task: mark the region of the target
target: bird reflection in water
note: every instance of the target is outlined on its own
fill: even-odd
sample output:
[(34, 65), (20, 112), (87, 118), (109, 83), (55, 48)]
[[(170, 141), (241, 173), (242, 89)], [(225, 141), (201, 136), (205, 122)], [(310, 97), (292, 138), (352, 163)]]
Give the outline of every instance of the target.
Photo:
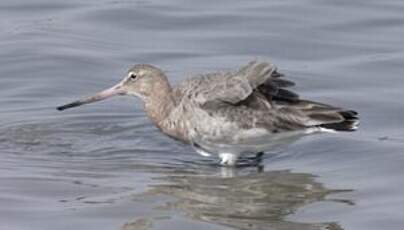
[[(165, 182), (153, 186), (144, 196), (153, 196), (164, 195), (174, 199), (158, 206), (158, 209), (166, 209), (181, 213), (190, 218), (195, 220), (242, 230), (287, 229), (321, 229), (338, 230), (343, 229), (337, 222), (315, 223), (306, 223), (290, 221), (286, 217), (305, 205), (324, 200), (353, 204), (350, 200), (326, 199), (327, 195), (343, 192), (348, 192), (353, 190), (333, 190), (325, 188), (321, 183), (315, 181), (315, 175), (303, 173), (294, 173), (286, 170), (282, 171), (267, 171), (248, 169), (221, 168), (222, 172), (199, 173), (191, 172), (171, 173), (159, 179)], [(144, 223), (144, 219), (125, 224), (123, 230), (137, 229), (139, 222)], [(152, 226), (153, 220), (147, 220), (148, 226)], [(149, 229), (145, 224), (143, 229)]]

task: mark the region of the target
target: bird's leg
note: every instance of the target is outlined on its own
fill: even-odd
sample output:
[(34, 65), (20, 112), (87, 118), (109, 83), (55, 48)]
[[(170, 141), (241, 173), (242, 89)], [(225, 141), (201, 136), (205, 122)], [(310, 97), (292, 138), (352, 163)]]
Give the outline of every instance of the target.
[(264, 153), (265, 152), (259, 152), (254, 155), (252, 156), (248, 156), (241, 159), (243, 160), (254, 161), (260, 161), (261, 163)]
[(264, 152), (260, 152), (256, 154), (254, 158), (250, 159), (254, 162), (251, 163), (257, 166), (261, 164), (263, 160), (263, 158)]
[(265, 152), (258, 152), (257, 154), (256, 152), (255, 158), (256, 160), (261, 161), (262, 161), (264, 153)]
[[(237, 166), (245, 167), (254, 166), (259, 166), (261, 163), (263, 159), (264, 152), (258, 152), (260, 153), (256, 153), (255, 156), (249, 157), (244, 157), (240, 158), (240, 164), (238, 165)], [(238, 154), (230, 153), (220, 153), (219, 156), (220, 160), (221, 158), (220, 164), (223, 166), (236, 166), (239, 155)]]
[(240, 158), (240, 163), (242, 163), (238, 166), (243, 166), (247, 167), (252, 166), (258, 166), (262, 163), (264, 152), (261, 152), (257, 153), (253, 156), (251, 156)]
[(239, 156), (238, 154), (230, 153), (220, 153), (219, 156), (220, 160), (221, 158), (220, 164), (223, 166), (235, 166), (238, 158)]

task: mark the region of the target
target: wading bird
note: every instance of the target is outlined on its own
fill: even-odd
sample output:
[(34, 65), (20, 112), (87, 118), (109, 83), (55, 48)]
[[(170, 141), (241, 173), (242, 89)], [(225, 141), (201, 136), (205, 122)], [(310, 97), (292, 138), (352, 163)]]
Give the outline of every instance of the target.
[(175, 87), (171, 86), (166, 76), (159, 68), (146, 64), (139, 64), (132, 67), (122, 81), (116, 85), (93, 96), (58, 107), (58, 111), (98, 101), (117, 95), (130, 95), (138, 97), (143, 101), (146, 114), (157, 127), (165, 134), (175, 139), (192, 145), (197, 152), (205, 156), (216, 154), (220, 157), (222, 165), (234, 166), (240, 156), (251, 153), (260, 153), (270, 150), (276, 145), (306, 134), (327, 131), (351, 131), (356, 129), (359, 122), (356, 112), (308, 100), (300, 99), (298, 95), (286, 88), (293, 86), (293, 82), (285, 79), (270, 62), (255, 60), (233, 72), (219, 72), (199, 75), (184, 81)]

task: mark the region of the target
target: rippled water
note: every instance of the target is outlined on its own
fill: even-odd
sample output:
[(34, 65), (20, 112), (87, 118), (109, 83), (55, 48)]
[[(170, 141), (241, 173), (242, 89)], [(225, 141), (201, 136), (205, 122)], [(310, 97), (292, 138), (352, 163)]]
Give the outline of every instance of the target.
[[(98, 1), (4, 0), (0, 5), (0, 229), (191, 229), (400, 229), (404, 227), (404, 186), (403, 117), (404, 5), (403, 1), (328, 1), (306, 0), (258, 1), (156, 1), (104, 0)], [(137, 63), (152, 63), (166, 70), (172, 82), (177, 82), (194, 73), (233, 68), (259, 56), (270, 57), (279, 68), (298, 84), (296, 90), (304, 97), (356, 109), (361, 113), (361, 127), (358, 132), (309, 136), (277, 152), (266, 156), (262, 168), (221, 168), (216, 166), (217, 159), (199, 157), (190, 147), (174, 142), (161, 134), (146, 118), (139, 102), (132, 98), (119, 98), (61, 113), (54, 110), (56, 106), (107, 87), (118, 81), (130, 65)]]

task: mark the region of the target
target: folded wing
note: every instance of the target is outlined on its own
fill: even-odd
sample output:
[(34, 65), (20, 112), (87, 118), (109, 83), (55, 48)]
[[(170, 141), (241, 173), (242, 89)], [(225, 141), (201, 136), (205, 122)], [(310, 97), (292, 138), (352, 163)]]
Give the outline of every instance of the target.
[[(186, 86), (182, 87), (184, 93), (201, 107), (210, 110), (216, 110), (221, 109), (225, 106), (239, 110), (242, 105), (244, 109), (255, 111), (258, 119), (258, 121), (251, 126), (263, 125), (270, 130), (296, 130), (311, 127), (321, 127), (339, 130), (354, 130), (358, 120), (357, 113), (351, 110), (347, 110), (321, 103), (300, 99), (298, 95), (287, 88), (293, 86), (294, 82), (284, 79), (284, 75), (278, 72), (275, 66), (269, 62), (255, 60), (244, 66), (235, 72), (223, 72), (201, 75), (186, 82)], [(268, 117), (264, 117), (266, 113)]]

